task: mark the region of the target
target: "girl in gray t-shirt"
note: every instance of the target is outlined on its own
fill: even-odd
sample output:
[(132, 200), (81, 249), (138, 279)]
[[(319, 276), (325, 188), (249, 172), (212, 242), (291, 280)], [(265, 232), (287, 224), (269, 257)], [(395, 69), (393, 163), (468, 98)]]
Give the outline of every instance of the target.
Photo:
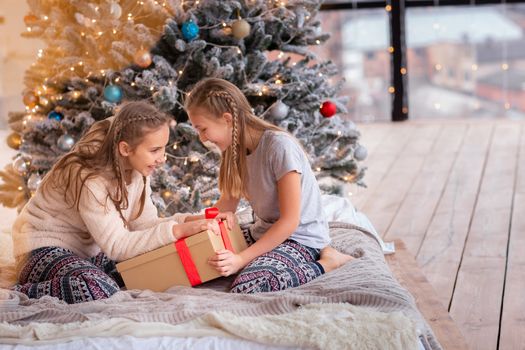
[(227, 250), (218, 251), (209, 261), (224, 277), (240, 271), (231, 288), (232, 292), (248, 293), (280, 290), (300, 285), (340, 266), (353, 258), (328, 246), (330, 241), (328, 225), (323, 213), (319, 188), (305, 152), (293, 136), (279, 128), (253, 115), (251, 107), (243, 93), (234, 85), (222, 79), (208, 78), (199, 82), (188, 95), (185, 105), (191, 123), (198, 132), (202, 142), (210, 141), (222, 151), (219, 179), (220, 198), (216, 205), (221, 212), (235, 211), (241, 197), (247, 198), (257, 217), (249, 232), (255, 242), (245, 250), (236, 254)]

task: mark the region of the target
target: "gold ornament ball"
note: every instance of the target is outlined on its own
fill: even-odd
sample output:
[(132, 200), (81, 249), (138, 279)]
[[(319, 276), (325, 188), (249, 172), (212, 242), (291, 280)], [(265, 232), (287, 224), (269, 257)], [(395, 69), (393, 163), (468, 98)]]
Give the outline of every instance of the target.
[(230, 27), (224, 27), (223, 30), (224, 35), (232, 35), (232, 28)]
[(34, 108), (38, 103), (40, 98), (31, 91), (27, 91), (23, 96), (23, 102), (26, 106), (30, 108)]
[(7, 138), (7, 142), (8, 146), (16, 150), (18, 150), (19, 149), (22, 142), (22, 139), (20, 134), (16, 133), (11, 133)]
[(246, 37), (250, 34), (250, 29), (251, 29), (250, 25), (247, 21), (243, 19), (240, 19), (233, 22), (232, 27), (232, 33), (234, 37), (240, 40)]
[(150, 52), (146, 50), (140, 49), (142, 50), (137, 51), (134, 56), (134, 61), (138, 66), (142, 68), (146, 68), (150, 66), (152, 62), (152, 58)]
[(162, 198), (166, 201), (170, 200), (170, 199), (173, 195), (173, 193), (169, 190), (163, 190), (161, 193)]

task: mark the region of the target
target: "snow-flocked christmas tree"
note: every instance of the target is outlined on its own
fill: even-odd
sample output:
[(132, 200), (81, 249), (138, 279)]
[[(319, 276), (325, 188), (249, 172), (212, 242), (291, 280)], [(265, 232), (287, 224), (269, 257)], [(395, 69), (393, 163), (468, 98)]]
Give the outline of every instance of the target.
[(28, 0), (30, 12), (24, 19), (28, 29), (23, 35), (42, 38), (47, 46), (38, 52), (38, 60), (26, 71), (23, 100), (27, 110), (9, 114), (9, 123), (13, 131), (6, 142), (20, 152), (1, 174), (0, 201), (7, 206), (21, 208), (37, 188), (42, 178), (60, 156), (68, 151), (95, 121), (109, 117), (123, 100), (147, 99), (173, 116), (172, 131), (167, 151), (167, 163), (152, 176), (153, 199), (162, 216), (176, 212), (197, 211), (213, 203), (219, 195), (216, 183), (219, 154), (201, 144), (196, 133), (188, 123), (182, 104), (185, 95), (199, 79), (211, 76), (226, 79), (240, 87), (251, 103), (255, 114), (289, 131), (300, 140), (308, 154), (319, 181), (326, 190), (337, 191), (346, 181), (361, 184), (364, 171), (358, 162), (366, 157), (366, 149), (358, 143), (359, 133), (352, 122), (339, 117), (346, 113), (345, 98), (336, 96), (342, 81), (332, 84), (330, 78), (336, 75), (338, 69), (329, 61), (318, 61), (310, 48), (326, 41), (330, 35), (321, 33), (320, 23), (316, 18), (321, 1), (305, 0), (176, 1), (172, 0)]

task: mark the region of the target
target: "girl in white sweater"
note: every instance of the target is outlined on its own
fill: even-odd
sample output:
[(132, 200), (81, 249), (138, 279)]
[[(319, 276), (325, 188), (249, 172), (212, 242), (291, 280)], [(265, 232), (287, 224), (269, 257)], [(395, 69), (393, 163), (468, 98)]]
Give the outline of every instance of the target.
[[(14, 251), (17, 262), (18, 283), (14, 288), (34, 299), (49, 294), (70, 303), (75, 303), (106, 298), (118, 291), (123, 282), (115, 268), (115, 262), (125, 260), (207, 229), (218, 231), (217, 219), (206, 220), (199, 216), (179, 214), (166, 218), (159, 218), (150, 197), (151, 193), (149, 178), (154, 169), (165, 161), (165, 147), (169, 140), (169, 118), (147, 102), (130, 102), (121, 106), (115, 117), (96, 122), (70, 152), (63, 156), (47, 174), (38, 190), (24, 208), (13, 226)], [(231, 220), (233, 216), (229, 213), (217, 217)]]

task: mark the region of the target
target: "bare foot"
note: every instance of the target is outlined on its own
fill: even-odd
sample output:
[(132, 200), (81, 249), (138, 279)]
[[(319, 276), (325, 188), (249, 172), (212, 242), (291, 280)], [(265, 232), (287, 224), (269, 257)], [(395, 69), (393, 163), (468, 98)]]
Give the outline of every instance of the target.
[(344, 254), (329, 246), (327, 246), (321, 250), (320, 254), (320, 258), (318, 261), (323, 267), (326, 273), (331, 271), (354, 259), (351, 255)]

